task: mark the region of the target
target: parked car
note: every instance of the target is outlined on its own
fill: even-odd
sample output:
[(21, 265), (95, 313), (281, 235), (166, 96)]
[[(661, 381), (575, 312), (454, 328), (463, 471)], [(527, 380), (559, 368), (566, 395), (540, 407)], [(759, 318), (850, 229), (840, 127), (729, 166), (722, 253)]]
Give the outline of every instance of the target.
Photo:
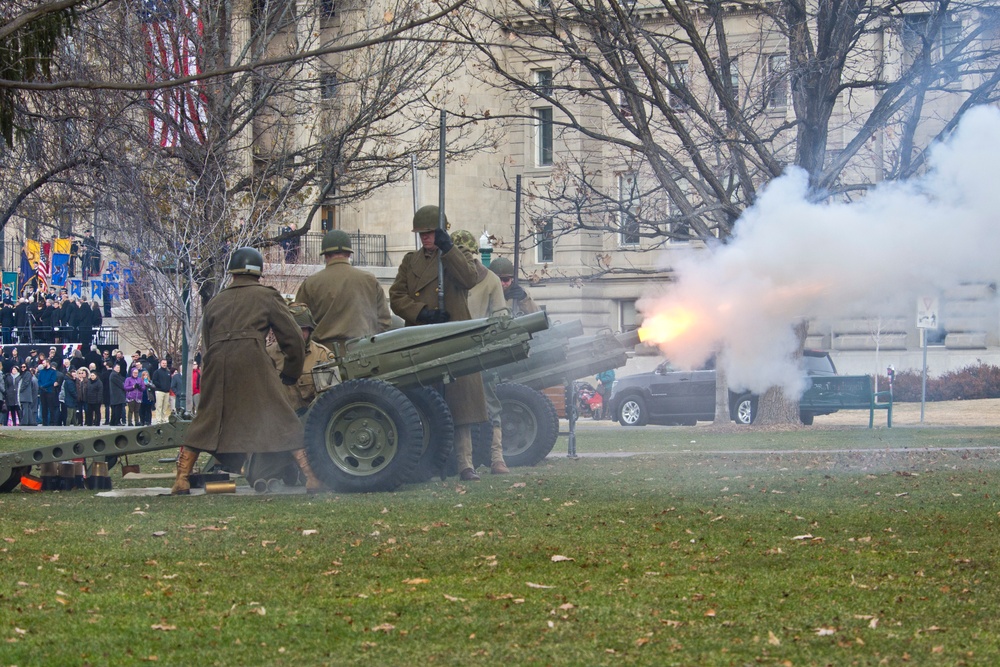
[[(716, 373), (712, 364), (703, 370), (687, 371), (678, 370), (665, 360), (654, 371), (623, 377), (615, 381), (609, 401), (609, 409), (613, 419), (626, 426), (638, 426), (648, 424), (664, 424), (693, 425), (698, 421), (713, 421), (715, 412)], [(816, 415), (832, 413), (838, 411), (818, 398), (825, 385), (817, 379), (824, 377), (838, 377), (834, 363), (826, 351), (805, 350), (802, 359), (803, 372), (810, 378), (810, 385), (800, 401), (800, 419), (805, 424), (810, 425)], [(729, 391), (729, 410), (731, 419), (740, 424), (751, 424), (756, 417), (758, 396), (749, 392), (737, 392)]]

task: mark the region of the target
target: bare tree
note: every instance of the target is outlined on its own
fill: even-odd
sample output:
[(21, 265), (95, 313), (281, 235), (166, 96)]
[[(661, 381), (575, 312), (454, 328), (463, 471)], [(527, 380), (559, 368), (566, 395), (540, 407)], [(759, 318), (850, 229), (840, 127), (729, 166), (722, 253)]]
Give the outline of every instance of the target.
[[(633, 250), (652, 250), (677, 241), (725, 242), (761, 187), (793, 164), (806, 171), (813, 198), (854, 198), (879, 181), (908, 177), (921, 170), (929, 144), (949, 133), (969, 107), (997, 100), (1000, 77), (997, 12), (990, 2), (847, 2), (786, 0), (764, 3), (683, 0), (642, 3), (625, 0), (514, 0), (501, 11), (468, 7), (447, 17), (455, 37), (478, 47), (483, 79), (515, 100), (508, 108), (493, 110), (490, 116), (555, 134), (550, 175), (527, 183), (525, 203), (530, 232), (560, 235), (599, 234)], [(795, 402), (769, 396), (762, 401), (762, 418), (788, 422), (798, 417)], [(596, 253), (587, 280), (615, 273), (639, 273), (646, 269), (620, 265), (604, 250)]]
[[(91, 216), (104, 246), (130, 259), (143, 279), (144, 294), (158, 306), (153, 328), (168, 342), (162, 314), (183, 319), (189, 339), (198, 339), (198, 309), (221, 287), (230, 250), (245, 245), (263, 246), (287, 238), (277, 230), (294, 220), (297, 234), (307, 233), (317, 207), (359, 202), (382, 187), (408, 177), (412, 154), (418, 163), (436, 163), (437, 129), (432, 121), (438, 106), (449, 101), (459, 110), (463, 103), (440, 85), (464, 63), (463, 46), (444, 44), (428, 49), (437, 29), (427, 21), (437, 15), (407, 3), (387, 3), (376, 10), (359, 3), (292, 3), (276, 0), (240, 4), (253, 10), (240, 15), (234, 2), (201, 3), (201, 13), (157, 15), (139, 0), (126, 0), (79, 16), (71, 37), (65, 40), (53, 61), (51, 86), (18, 88), (26, 101), (22, 110), (30, 125), (28, 137), (0, 157), (6, 164), (0, 182), (7, 205), (0, 222), (31, 219), (38, 234), (64, 226), (64, 209), (75, 208)], [(148, 57), (156, 26), (169, 19), (178, 41), (198, 55), (198, 71), (188, 77), (172, 61)], [(490, 128), (469, 123), (448, 133), (453, 158), (491, 146)]]

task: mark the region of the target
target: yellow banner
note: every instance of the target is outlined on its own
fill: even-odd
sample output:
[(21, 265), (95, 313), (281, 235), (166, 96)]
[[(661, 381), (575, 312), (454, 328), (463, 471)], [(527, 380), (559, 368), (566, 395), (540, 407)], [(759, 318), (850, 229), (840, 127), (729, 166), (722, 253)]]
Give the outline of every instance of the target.
[(40, 243), (37, 241), (29, 239), (25, 241), (24, 252), (33, 270), (36, 267), (40, 259)]
[(58, 238), (53, 240), (52, 249), (52, 254), (69, 254), (71, 251), (71, 239), (66, 239)]

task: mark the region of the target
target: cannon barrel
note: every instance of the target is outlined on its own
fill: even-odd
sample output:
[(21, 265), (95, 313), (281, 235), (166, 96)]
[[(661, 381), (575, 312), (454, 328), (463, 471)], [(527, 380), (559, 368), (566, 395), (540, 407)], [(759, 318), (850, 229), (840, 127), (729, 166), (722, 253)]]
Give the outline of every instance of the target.
[(515, 318), (503, 315), (481, 319), (405, 328), (348, 341), (337, 349), (334, 364), (338, 367), (342, 381), (370, 378), (385, 381), (399, 388), (430, 386), (527, 358), (529, 341), (533, 334), (548, 329), (548, 321), (544, 311)]
[(624, 366), (627, 361), (627, 352), (640, 342), (636, 331), (618, 334), (604, 333), (595, 335), (560, 338), (554, 335), (549, 335), (543, 339), (540, 335), (536, 348), (536, 340), (532, 341), (528, 358), (494, 369), (494, 373), (498, 381), (522, 384), (537, 390), (571, 382), (604, 371)]

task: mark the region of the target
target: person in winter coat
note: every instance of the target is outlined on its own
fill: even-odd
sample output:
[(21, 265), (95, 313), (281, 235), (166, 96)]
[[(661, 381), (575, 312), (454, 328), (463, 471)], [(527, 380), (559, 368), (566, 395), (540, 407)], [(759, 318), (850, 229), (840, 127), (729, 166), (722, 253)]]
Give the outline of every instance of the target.
[(140, 376), (139, 367), (133, 367), (130, 376), (123, 381), (123, 389), (125, 393), (127, 408), (127, 426), (137, 426), (141, 425), (141, 420), (140, 413), (144, 389), (144, 384)]
[(78, 338), (84, 349), (89, 349), (93, 338), (92, 319), (92, 312), (89, 303), (85, 300), (81, 300), (80, 304), (74, 312), (71, 320), (71, 324), (76, 330)]
[(75, 426), (80, 424), (77, 418), (77, 404), (78, 406), (76, 374), (70, 371), (66, 375), (60, 390), (60, 424), (64, 426), (70, 425)]
[(111, 414), (112, 410), (111, 397), (110, 393), (111, 389), (110, 375), (114, 374), (110, 361), (103, 361), (98, 367), (98, 375), (101, 380), (103, 387), (102, 403), (103, 409), (103, 425), (112, 425), (112, 418)]
[(157, 393), (157, 400), (155, 409), (157, 414), (157, 423), (163, 423), (167, 422), (171, 411), (170, 401), (171, 379), (171, 373), (166, 359), (161, 359), (157, 368), (152, 372), (151, 377)]
[(152, 424), (152, 414), (155, 407), (156, 399), (154, 387), (148, 371), (143, 370), (140, 375), (140, 379), (143, 387), (140, 411), (140, 425), (144, 426), (148, 426)]
[[(233, 281), (205, 305), (202, 325), (203, 377), (204, 396), (198, 414), (187, 429), (185, 444), (178, 457), (177, 474), (171, 493), (175, 495), (190, 493), (189, 476), (201, 450), (221, 455), (290, 451), (305, 478), (307, 492), (319, 491), (324, 487), (311, 469), (303, 443), (302, 426), (286, 397), (283, 385), (295, 384), (302, 372), (306, 352), (301, 332), (278, 291), (260, 283), (264, 258), (255, 248), (243, 247), (233, 252), (227, 267)], [(263, 372), (272, 364), (265, 349), (265, 339), (269, 331), (273, 333), (284, 358), (278, 373)]]
[(89, 381), (89, 371), (82, 367), (75, 372), (75, 382), (77, 390), (77, 400), (75, 422), (78, 425), (84, 425), (86, 418), (86, 392)]
[(86, 408), (86, 415), (85, 424), (88, 426), (101, 426), (100, 410), (104, 392), (104, 385), (96, 371), (92, 370), (89, 374), (89, 379), (86, 384), (84, 393)]
[[(456, 248), (447, 232), (438, 228), (439, 208), (435, 206), (424, 206), (414, 214), (412, 230), (419, 233), (422, 248), (408, 253), (404, 256), (389, 292), (391, 311), (404, 319), (406, 326), (422, 325), (471, 319), (467, 302), (468, 290), (477, 284), (479, 277), (474, 262), (461, 250)], [(455, 426), (455, 449), (460, 478), (464, 481), (476, 481), (480, 479), (473, 466), (471, 432), (472, 425), (488, 420), (484, 391), (480, 374), (476, 373), (458, 378), (444, 387), (444, 395), (452, 414)], [(443, 269), (443, 311), (439, 305), (438, 288), (439, 262)]]
[(38, 424), (37, 417), (37, 411), (39, 391), (37, 380), (34, 373), (28, 369), (26, 365), (22, 365), (22, 372), (18, 377), (16, 382), (17, 386), (18, 400), (20, 407), (20, 413), (21, 425), (26, 426), (35, 426)]
[(124, 414), (126, 402), (126, 393), (124, 387), (124, 383), (125, 379), (120, 372), (120, 368), (117, 364), (109, 375), (110, 393), (109, 391), (111, 408), (110, 423), (113, 426), (120, 426), (124, 425)]
[(179, 370), (174, 369), (170, 383), (170, 406), (171, 412), (175, 412), (177, 409), (177, 400), (184, 392), (184, 380)]
[(9, 409), (7, 401), (7, 388), (12, 381), (11, 377), (7, 372), (5, 367), (0, 367), (0, 425), (6, 426), (8, 422)]
[(18, 364), (14, 364), (9, 372), (5, 373), (5, 391), (4, 398), (8, 412), (8, 420), (5, 420), (5, 425), (9, 419), (11, 425), (20, 425), (20, 406), (17, 381), (20, 372)]

